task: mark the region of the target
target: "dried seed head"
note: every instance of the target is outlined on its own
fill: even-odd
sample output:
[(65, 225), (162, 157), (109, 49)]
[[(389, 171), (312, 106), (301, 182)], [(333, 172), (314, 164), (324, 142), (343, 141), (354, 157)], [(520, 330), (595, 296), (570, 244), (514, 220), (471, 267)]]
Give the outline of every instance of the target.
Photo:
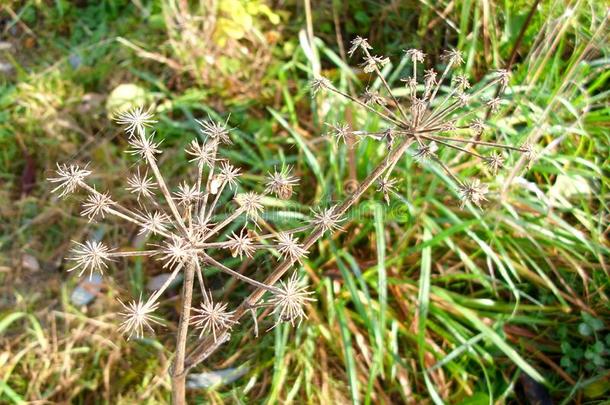
[(480, 183), (479, 179), (475, 179), (470, 182), (466, 182), (459, 188), (459, 192), (461, 203), (462, 208), (469, 202), (474, 204), (479, 208), (482, 202), (486, 201), (486, 195), (488, 191), (488, 185)]
[(384, 66), (390, 62), (389, 58), (375, 55), (365, 57), (365, 62), (362, 64), (364, 73), (373, 73), (379, 68)]
[(323, 77), (320, 76), (315, 78), (310, 82), (310, 87), (312, 91), (312, 96), (314, 96), (321, 90), (327, 89), (332, 87), (332, 86), (331, 82), (327, 79)]
[(91, 171), (87, 170), (87, 167), (81, 168), (76, 165), (57, 164), (57, 168), (56, 173), (58, 177), (54, 178), (49, 178), (48, 181), (59, 184), (51, 191), (54, 192), (60, 191), (59, 196), (60, 198), (74, 192), (77, 188), (77, 187), (83, 183), (85, 178), (91, 174)]
[(185, 150), (185, 152), (194, 157), (188, 161), (193, 162), (197, 162), (201, 166), (213, 167), (216, 160), (216, 145), (213, 141), (211, 144), (207, 143), (200, 144), (197, 140), (193, 140)]
[(492, 174), (496, 175), (501, 168), (503, 167), (504, 163), (504, 157), (500, 154), (495, 151), (493, 151), (490, 155), (485, 161), (486, 165), (491, 169)]
[(233, 257), (239, 256), (240, 260), (244, 254), (247, 257), (252, 258), (254, 253), (256, 249), (254, 245), (253, 240), (250, 238), (246, 229), (243, 227), (239, 234), (233, 233), (228, 238), (229, 245), (228, 246), (231, 252)]
[(161, 255), (160, 260), (164, 262), (163, 269), (168, 267), (172, 268), (178, 265), (184, 265), (190, 259), (192, 255), (188, 241), (185, 239), (176, 235), (172, 235), (170, 240), (167, 240), (160, 250)]
[(341, 142), (346, 142), (347, 139), (352, 133), (348, 124), (338, 124), (340, 123), (331, 124), (325, 123), (331, 130), (327, 135), (332, 136), (338, 142), (343, 141)]
[(96, 192), (89, 195), (86, 200), (83, 204), (83, 209), (81, 212), (81, 216), (86, 216), (90, 222), (98, 216), (98, 215), (104, 218), (109, 209), (114, 203), (107, 192), (105, 193), (100, 193)]
[(291, 260), (298, 261), (300, 264), (302, 258), (306, 256), (308, 252), (304, 249), (302, 244), (299, 243), (298, 239), (294, 237), (288, 233), (280, 232), (277, 236), (277, 249), (280, 254), (281, 258), (285, 260)]
[[(240, 169), (233, 166), (227, 161), (222, 161), (219, 179), (224, 182), (232, 189), (235, 190), (238, 184), (237, 179), (241, 174)], [(216, 192), (212, 193), (216, 195)]]
[(209, 118), (208, 120), (195, 120), (200, 126), (200, 131), (205, 137), (209, 137), (214, 141), (223, 143), (227, 144), (231, 144), (232, 142), (229, 136), (229, 130), (225, 124), (218, 124)]
[(179, 205), (188, 206), (192, 205), (197, 202), (201, 195), (196, 185), (189, 186), (186, 182), (184, 182), (178, 186), (178, 190), (174, 193), (175, 197), (175, 200), (177, 200)]
[(71, 251), (71, 256), (67, 259), (76, 262), (75, 266), (67, 270), (69, 272), (80, 268), (79, 276), (81, 276), (87, 269), (90, 273), (90, 279), (92, 276), (94, 271), (98, 271), (101, 275), (107, 267), (107, 262), (112, 261), (111, 254), (111, 250), (103, 243), (96, 241), (86, 241), (85, 244), (74, 241), (75, 245)]
[(389, 206), (390, 200), (390, 193), (391, 193), (395, 192), (396, 188), (396, 184), (399, 180), (392, 178), (389, 178), (385, 179), (381, 179), (378, 183), (377, 193), (378, 192), (382, 192), (384, 197), (384, 199)]
[(501, 99), (496, 97), (489, 100), (486, 104), (490, 109), (492, 113), (497, 113), (498, 111), (502, 100)]
[(150, 109), (148, 111), (144, 111), (143, 107), (138, 107), (127, 111), (119, 113), (115, 120), (120, 125), (124, 125), (126, 133), (131, 137), (135, 134), (143, 138), (145, 134), (145, 129), (158, 121), (152, 119), (153, 115)]
[(269, 305), (274, 307), (273, 311), (277, 318), (276, 322), (273, 327), (277, 326), (280, 322), (289, 322), (293, 327), (295, 324), (299, 325), (303, 318), (307, 319), (303, 306), (309, 301), (316, 301), (309, 296), (314, 293), (307, 290), (307, 288), (294, 272), (287, 282), (280, 281), (279, 291), (275, 292), (268, 302)]
[(459, 89), (463, 91), (469, 89), (471, 86), (469, 81), (467, 77), (463, 75), (456, 75), (458, 76), (454, 77), (454, 81), (456, 85)]
[(264, 208), (262, 204), (262, 196), (253, 192), (246, 193), (240, 194), (235, 197), (236, 202), (245, 210), (246, 214), (249, 219), (255, 219), (259, 217), (262, 213)]
[(268, 174), (265, 192), (274, 194), (281, 199), (289, 199), (293, 193), (293, 188), (299, 183), (299, 179), (290, 175), (290, 168), (282, 168), (280, 171), (274, 170), (274, 172)]
[(143, 226), (140, 230), (138, 234), (143, 234), (149, 232), (155, 235), (159, 233), (164, 233), (168, 231), (169, 224), (171, 223), (170, 218), (166, 214), (159, 211), (155, 211), (151, 212), (146, 212), (140, 215), (143, 219)]
[(411, 49), (403, 51), (406, 53), (406, 54), (413, 62), (414, 63), (418, 62), (423, 63), (425, 56), (425, 55), (421, 50), (415, 49)]
[(146, 171), (143, 176), (140, 174), (140, 170), (138, 167), (136, 174), (129, 178), (127, 180), (128, 187), (126, 187), (127, 191), (137, 194), (137, 198), (139, 202), (141, 197), (152, 198), (154, 194), (153, 191), (156, 187), (155, 181), (150, 177), (148, 177), (148, 173)]
[(459, 105), (462, 107), (463, 107), (467, 106), (470, 102), (470, 97), (467, 93), (461, 92), (455, 96), (458, 100)]
[(152, 323), (161, 325), (161, 319), (152, 314), (158, 308), (159, 304), (158, 302), (150, 302), (152, 301), (143, 302), (141, 298), (137, 301), (130, 302), (126, 305), (121, 301), (119, 301), (124, 309), (124, 310), (118, 314), (124, 319), (119, 328), (119, 333), (128, 334), (127, 340), (131, 339), (134, 334), (136, 338), (142, 338), (144, 335), (144, 328), (148, 329), (151, 333), (153, 332)]
[(449, 50), (445, 51), (443, 55), (443, 59), (447, 60), (450, 65), (455, 68), (459, 66), (464, 63), (464, 60), (460, 51), (453, 49), (455, 50)]
[(470, 125), (470, 129), (474, 132), (475, 135), (479, 136), (485, 131), (486, 127), (485, 123), (482, 119), (478, 118), (477, 118), (472, 121)]
[(361, 97), (362, 101), (363, 102), (367, 105), (375, 104), (378, 105), (384, 106), (387, 104), (385, 99), (376, 92), (372, 91), (367, 87)]
[(331, 231), (329, 232), (342, 231), (344, 230), (340, 224), (344, 219), (340, 214), (335, 212), (337, 206), (332, 206), (328, 208), (316, 210), (312, 209), (313, 217), (310, 221), (311, 224), (316, 227), (322, 229), (324, 232)]
[(433, 141), (420, 147), (419, 147), (414, 155), (415, 161), (422, 162), (434, 158), (435, 154), (438, 149), (437, 143)]
[(351, 41), (351, 46), (348, 52), (349, 57), (353, 56), (356, 50), (361, 49), (365, 51), (367, 50), (371, 50), (372, 48), (368, 42), (366, 38), (363, 38), (359, 36), (358, 36)]
[(205, 333), (211, 332), (215, 342), (217, 339), (217, 332), (220, 330), (231, 329), (233, 325), (238, 323), (232, 319), (234, 311), (227, 311), (227, 304), (220, 302), (214, 303), (210, 291), (204, 291), (203, 300), (200, 305), (200, 308), (193, 308), (193, 312), (197, 315), (192, 316), (192, 322), (196, 329), (201, 329), (200, 338)]
[(159, 148), (161, 142), (157, 143), (153, 142), (154, 132), (149, 136), (142, 135), (139, 137), (130, 138), (129, 143), (131, 148), (125, 152), (132, 155), (136, 155), (143, 159), (150, 159), (155, 160), (155, 154), (159, 154), (162, 152)]
[(499, 69), (495, 71), (496, 77), (499, 81), (503, 89), (508, 85), (510, 78), (510, 73), (508, 70), (504, 69)]

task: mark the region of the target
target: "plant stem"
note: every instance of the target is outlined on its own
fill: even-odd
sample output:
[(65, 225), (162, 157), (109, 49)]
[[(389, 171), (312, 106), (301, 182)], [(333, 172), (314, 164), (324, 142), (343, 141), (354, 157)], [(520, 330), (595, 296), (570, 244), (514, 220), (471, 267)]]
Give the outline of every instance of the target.
[[(344, 215), (351, 206), (355, 204), (368, 188), (372, 185), (389, 169), (393, 167), (412, 143), (413, 141), (413, 136), (403, 139), (359, 186), (353, 194), (340, 205), (337, 208), (334, 213), (340, 216)], [(217, 339), (216, 341), (209, 336), (202, 340), (191, 352), (187, 357), (185, 366), (187, 370), (195, 366), (212, 354), (224, 342), (228, 339), (228, 329), (225, 328), (218, 331)], [(258, 288), (249, 295), (236, 310), (232, 320), (236, 322), (249, 311), (249, 309), (259, 301), (265, 292), (263, 288)], [(271, 286), (277, 282), (292, 266), (297, 259), (291, 258), (280, 263), (264, 282), (267, 286)], [(325, 231), (322, 227), (316, 227), (308, 237), (303, 242), (303, 248), (309, 250), (318, 239), (324, 235)]]
[(182, 310), (180, 315), (180, 319), (178, 327), (176, 350), (171, 373), (172, 393), (172, 403), (175, 405), (182, 405), (186, 404), (186, 393), (185, 389), (186, 375), (185, 361), (186, 345), (192, 300), (193, 284), (194, 280), (195, 264), (190, 261), (185, 270), (185, 277), (182, 295)]

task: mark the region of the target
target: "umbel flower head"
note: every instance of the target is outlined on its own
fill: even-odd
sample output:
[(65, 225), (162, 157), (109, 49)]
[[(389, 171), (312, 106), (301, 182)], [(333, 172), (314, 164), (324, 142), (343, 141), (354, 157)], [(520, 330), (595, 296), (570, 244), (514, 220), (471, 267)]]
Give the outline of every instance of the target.
[[(461, 157), (465, 154), (481, 159), (494, 175), (503, 167), (504, 156), (496, 150), (524, 152), (529, 156), (527, 147), (515, 147), (482, 139), (486, 126), (483, 118), (490, 113), (498, 112), (504, 101), (495, 94), (501, 94), (509, 84), (510, 73), (502, 69), (487, 76), (479, 83), (471, 83), (460, 67), (464, 64), (464, 58), (458, 49), (447, 50), (441, 58), (442, 63), (438, 71), (433, 68), (426, 69), (420, 65), (425, 62), (425, 55), (421, 50), (411, 49), (404, 51), (411, 64), (410, 74), (400, 80), (405, 83), (407, 96), (400, 99), (387, 81), (382, 69), (391, 62), (388, 58), (372, 54), (373, 48), (365, 38), (355, 37), (348, 53), (350, 57), (359, 52), (363, 57), (362, 72), (375, 75), (381, 85), (379, 93), (366, 88), (362, 98), (353, 97), (334, 87), (329, 81), (318, 78), (313, 92), (327, 91), (338, 95), (381, 118), (382, 128), (374, 132), (354, 130), (341, 123), (329, 125), (331, 135), (338, 141), (345, 141), (349, 137), (356, 140), (371, 139), (386, 143), (389, 150), (405, 144), (405, 150), (413, 144), (416, 151), (409, 153), (420, 164), (437, 164), (453, 182), (462, 205), (469, 203), (479, 206), (484, 200), (488, 188), (477, 180), (461, 180), (448, 164), (440, 160), (438, 150), (443, 147), (459, 151)], [(378, 190), (388, 203), (399, 182), (390, 178), (391, 167), (378, 183)], [(477, 149), (492, 149), (487, 157)]]
[(152, 300), (144, 301), (143, 302), (141, 296), (138, 301), (133, 301), (126, 304), (120, 302), (123, 307), (123, 310), (120, 314), (123, 320), (119, 328), (119, 331), (127, 334), (129, 340), (134, 334), (136, 338), (142, 338), (144, 335), (144, 330), (153, 331), (152, 324), (161, 324), (160, 319), (154, 315), (154, 311), (158, 308), (159, 303)]
[(215, 341), (217, 338), (217, 331), (225, 328), (230, 330), (236, 322), (232, 318), (234, 311), (228, 311), (227, 308), (228, 304), (219, 302), (214, 302), (212, 299), (211, 292), (204, 290), (203, 297), (200, 307), (193, 310), (196, 314), (192, 319), (192, 321), (196, 328), (201, 330), (200, 337), (207, 333), (211, 332)]
[(286, 199), (290, 199), (293, 194), (294, 187), (298, 184), (299, 180), (290, 174), (290, 168), (282, 168), (279, 172), (276, 168), (273, 173), (269, 173), (267, 179), (266, 193), (275, 194), (278, 198), (286, 200)]
[(75, 245), (71, 251), (70, 261), (71, 260), (75, 262), (75, 266), (67, 270), (70, 271), (79, 269), (79, 277), (88, 270), (91, 278), (94, 272), (98, 272), (103, 275), (104, 270), (108, 267), (107, 263), (113, 260), (111, 256), (112, 252), (105, 244), (94, 240), (92, 241), (87, 241), (84, 243), (75, 242)]
[[(226, 303), (214, 302), (210, 291), (205, 288), (205, 270), (211, 267), (250, 285), (278, 294), (280, 289), (253, 279), (224, 265), (212, 257), (219, 254), (223, 259), (228, 253), (239, 259), (251, 259), (262, 249), (279, 252), (280, 259), (299, 262), (308, 254), (294, 234), (311, 226), (320, 226), (330, 230), (337, 228), (335, 217), (328, 212), (314, 223), (290, 232), (275, 231), (269, 222), (265, 222), (265, 229), (272, 229), (271, 234), (261, 235), (256, 232), (263, 228), (259, 223), (265, 210), (264, 197), (272, 194), (283, 200), (290, 198), (299, 180), (290, 173), (289, 168), (276, 169), (268, 175), (268, 181), (262, 194), (250, 191), (239, 191), (241, 169), (230, 164), (221, 154), (222, 147), (231, 144), (231, 133), (226, 122), (218, 123), (210, 119), (199, 121), (201, 138), (193, 140), (184, 151), (194, 167), (191, 173), (172, 186), (163, 176), (156, 160), (162, 142), (154, 132), (148, 133), (155, 121), (151, 109), (138, 108), (117, 115), (117, 122), (124, 126), (129, 146), (128, 153), (135, 160), (134, 171), (126, 180), (126, 190), (137, 202), (140, 209), (135, 210), (112, 199), (109, 192), (100, 192), (85, 181), (92, 174), (87, 165), (83, 167), (72, 164), (57, 164), (56, 176), (48, 180), (55, 185), (53, 191), (63, 197), (80, 190), (87, 194), (81, 214), (91, 221), (111, 218), (140, 229), (139, 233), (149, 238), (148, 247), (142, 250), (129, 251), (109, 248), (104, 242), (95, 240), (76, 242), (68, 258), (74, 265), (68, 269), (81, 275), (88, 271), (90, 276), (95, 272), (103, 274), (111, 263), (118, 265), (121, 257), (145, 256), (160, 261), (163, 268), (171, 272), (163, 285), (146, 300), (139, 299), (122, 305), (120, 331), (131, 337), (139, 338), (161, 323), (154, 313), (159, 307), (159, 298), (186, 267), (196, 268), (198, 283), (203, 299), (191, 322), (204, 334), (211, 334), (215, 339), (219, 330), (228, 330), (236, 323)], [(298, 310), (290, 309), (286, 320), (293, 321), (299, 314)], [(235, 232), (235, 225), (241, 226), (241, 231)], [(223, 198), (227, 194), (235, 198)]]
[(280, 281), (279, 291), (273, 293), (272, 297), (269, 299), (268, 304), (273, 307), (273, 311), (277, 318), (275, 326), (281, 322), (290, 322), (293, 327), (295, 323), (299, 324), (303, 318), (308, 318), (303, 308), (307, 301), (316, 301), (309, 296), (314, 293), (308, 290), (300, 278), (294, 272), (287, 282)]

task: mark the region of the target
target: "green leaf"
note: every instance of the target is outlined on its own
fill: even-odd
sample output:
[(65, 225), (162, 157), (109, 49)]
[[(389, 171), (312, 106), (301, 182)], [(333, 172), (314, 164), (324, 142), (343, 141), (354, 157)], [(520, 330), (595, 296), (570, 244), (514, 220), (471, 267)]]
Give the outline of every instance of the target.
[[(385, 230), (383, 216), (383, 208), (380, 204), (376, 204), (373, 211), (374, 215), (376, 240), (377, 260), (378, 286), (379, 308), (379, 330), (385, 331), (386, 327), (387, 309), (387, 274), (385, 264), (385, 253), (386, 247), (384, 234)], [(383, 376), (383, 351), (379, 350), (378, 364)], [(383, 335), (378, 335), (382, 342), (378, 342), (379, 347), (383, 347), (384, 345)]]
[(442, 295), (442, 298), (453, 304), (453, 308), (459, 312), (477, 329), (481, 332), (503, 352), (508, 357), (520, 368), (532, 378), (541, 383), (546, 383), (544, 377), (524, 359), (509, 345), (505, 341), (500, 335), (487, 325), (471, 310), (456, 304), (446, 293), (440, 291), (436, 294)]
[[(428, 244), (422, 251), (420, 271), (418, 299), (418, 333), (417, 337), (419, 360), (420, 366), (424, 372), (423, 372), (425, 383), (431, 397), (435, 404), (444, 404), (434, 385), (431, 381), (426, 370), (425, 362), (426, 344), (425, 334), (429, 308), (430, 296), (431, 254), (431, 248)], [(424, 244), (432, 238), (431, 234), (428, 228), (424, 228), (423, 238)]]
[(351, 335), (347, 325), (345, 313), (345, 308), (342, 302), (339, 302), (336, 306), (336, 310), (340, 331), (342, 343), (344, 348), (345, 364), (348, 377), (350, 392), (353, 404), (359, 404), (359, 395), (356, 365), (351, 340)]
[(0, 334), (4, 332), (4, 330), (8, 328), (12, 323), (21, 318), (25, 316), (26, 316), (26, 314), (22, 312), (15, 312), (6, 316), (0, 320)]

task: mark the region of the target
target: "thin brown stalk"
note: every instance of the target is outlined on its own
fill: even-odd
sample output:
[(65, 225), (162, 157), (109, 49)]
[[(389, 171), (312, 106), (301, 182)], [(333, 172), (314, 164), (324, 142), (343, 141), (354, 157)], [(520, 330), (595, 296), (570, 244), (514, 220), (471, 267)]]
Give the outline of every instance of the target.
[(477, 145), (488, 146), (506, 149), (512, 150), (520, 152), (526, 152), (526, 150), (522, 148), (512, 146), (498, 143), (484, 141), (480, 141), (473, 139), (460, 138), (452, 137), (432, 136), (424, 135), (420, 135), (422, 138), (437, 141), (443, 141), (447, 142), (451, 141), (463, 143), (468, 143)]
[(185, 360), (186, 346), (192, 301), (193, 284), (194, 278), (195, 266), (192, 262), (187, 265), (185, 272), (185, 276), (182, 295), (182, 308), (180, 316), (176, 341), (176, 350), (172, 368), (171, 369), (172, 397), (172, 403), (175, 405), (182, 405), (186, 404), (186, 373)]

